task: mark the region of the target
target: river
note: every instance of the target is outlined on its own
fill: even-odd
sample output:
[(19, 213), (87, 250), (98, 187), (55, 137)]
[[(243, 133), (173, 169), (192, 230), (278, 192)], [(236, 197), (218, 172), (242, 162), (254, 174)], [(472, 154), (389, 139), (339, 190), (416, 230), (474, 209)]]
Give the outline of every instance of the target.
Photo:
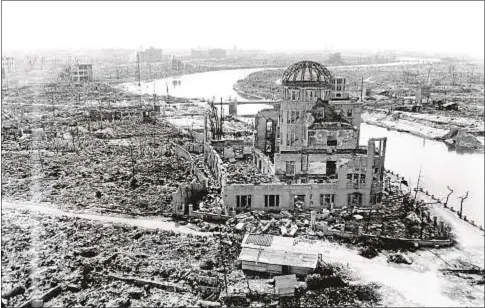
[(398, 132), (367, 124), (361, 124), (360, 144), (365, 145), (368, 139), (374, 137), (388, 137), (385, 163), (385, 167), (398, 173), (407, 179), (411, 185), (416, 185), (421, 168), (421, 176), (420, 185), (436, 196), (445, 197), (448, 193), (447, 185), (456, 191), (451, 195), (449, 202), (455, 209), (459, 208), (460, 201), (458, 197), (463, 195), (469, 190), (469, 198), (464, 201), (463, 213), (480, 224), (484, 225), (484, 153), (465, 153), (461, 154), (453, 150), (449, 150), (445, 143), (418, 137), (405, 133)]
[[(363, 124), (361, 128), (361, 144), (365, 145), (370, 137), (387, 137), (388, 139), (385, 167), (398, 173), (406, 178), (412, 185), (416, 184), (420, 169), (422, 170), (420, 183), (433, 194), (440, 197), (445, 197), (448, 192), (447, 185), (455, 190), (448, 203), (456, 209), (460, 204), (458, 197), (469, 191), (469, 198), (465, 200), (462, 213), (479, 224), (484, 225), (484, 153), (458, 153), (454, 150), (450, 150), (446, 144), (374, 126)], [(225, 101), (229, 98), (246, 101), (233, 90), (234, 84), (239, 80), (254, 72), (265, 69), (244, 69), (208, 72), (158, 80), (141, 84), (142, 93), (152, 94), (154, 90), (160, 95), (165, 95), (168, 86), (170, 95), (191, 98), (215, 98), (217, 103), (222, 97)], [(238, 115), (254, 114), (258, 111), (272, 106), (261, 104), (255, 105), (238, 105)], [(139, 91), (138, 85), (123, 85), (128, 91)], [(396, 63), (392, 65), (405, 65), (402, 63)], [(181, 82), (173, 83), (176, 79)], [(223, 106), (226, 111), (228, 106)], [(392, 64), (380, 64), (380, 66)]]

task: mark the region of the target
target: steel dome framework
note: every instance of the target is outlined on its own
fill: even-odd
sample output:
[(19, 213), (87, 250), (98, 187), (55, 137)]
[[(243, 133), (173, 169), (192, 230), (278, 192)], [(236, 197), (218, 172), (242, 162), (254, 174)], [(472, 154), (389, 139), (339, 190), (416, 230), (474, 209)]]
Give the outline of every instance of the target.
[(294, 64), (287, 68), (283, 74), (282, 81), (282, 86), (296, 86), (325, 87), (331, 87), (331, 80), (332, 76), (329, 70), (324, 66), (319, 63), (312, 61), (302, 61)]

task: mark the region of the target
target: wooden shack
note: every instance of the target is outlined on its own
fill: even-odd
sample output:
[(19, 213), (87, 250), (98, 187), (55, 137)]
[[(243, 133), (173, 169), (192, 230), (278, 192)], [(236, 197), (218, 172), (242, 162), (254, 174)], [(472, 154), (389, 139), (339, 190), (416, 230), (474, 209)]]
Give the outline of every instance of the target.
[(238, 259), (242, 265), (242, 269), (281, 275), (294, 274), (303, 276), (308, 274), (316, 268), (319, 260), (318, 254), (314, 253), (305, 253), (304, 250), (298, 249), (298, 239), (268, 235), (252, 234), (246, 234), (243, 240), (241, 252)]
[(278, 276), (274, 278), (275, 286), (275, 294), (280, 297), (287, 296), (291, 297), (295, 295), (295, 288), (297, 284), (297, 280), (296, 275), (284, 275), (282, 276)]

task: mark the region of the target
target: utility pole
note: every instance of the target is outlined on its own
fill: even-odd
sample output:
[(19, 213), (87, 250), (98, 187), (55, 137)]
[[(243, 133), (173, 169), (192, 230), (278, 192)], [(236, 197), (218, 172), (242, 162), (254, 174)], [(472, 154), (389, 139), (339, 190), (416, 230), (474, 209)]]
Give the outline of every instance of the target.
[(140, 78), (141, 80), (140, 67), (139, 59), (139, 55), (137, 52), (137, 68), (138, 86), (141, 87), (141, 83)]
[(220, 106), (221, 110), (220, 115), (220, 138), (218, 139), (222, 139), (223, 131), (223, 111), (222, 96), (220, 102), (221, 102)]
[(416, 201), (418, 190), (419, 190), (419, 186), (421, 178), (421, 175), (422, 169), (421, 167), (419, 173), (417, 183), (415, 194), (414, 200), (415, 199)]
[(362, 75), (361, 80), (361, 102), (363, 102), (363, 90), (364, 80)]
[(140, 66), (139, 59), (139, 55), (137, 52), (137, 70), (139, 91), (139, 99), (140, 109), (141, 107), (141, 79)]
[(429, 81), (431, 70), (432, 70), (432, 66), (430, 66), (430, 68), (428, 70), (427, 81), (427, 85), (431, 84), (430, 83), (430, 79)]
[(474, 68), (472, 68), (471, 74), (469, 80), (469, 88), (471, 88), (471, 84), (473, 76), (474, 70)]
[(54, 92), (52, 92), (51, 100), (52, 102), (52, 107), (53, 117), (55, 117), (55, 105)]

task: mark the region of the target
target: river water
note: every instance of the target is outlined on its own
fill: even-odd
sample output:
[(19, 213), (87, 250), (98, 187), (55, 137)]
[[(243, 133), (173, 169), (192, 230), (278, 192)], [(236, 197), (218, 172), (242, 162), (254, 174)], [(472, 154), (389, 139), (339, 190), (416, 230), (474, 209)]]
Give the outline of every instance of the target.
[[(454, 150), (450, 150), (446, 144), (370, 125), (363, 124), (361, 128), (361, 144), (365, 145), (370, 137), (387, 137), (388, 139), (385, 167), (398, 173), (410, 181), (412, 185), (416, 185), (418, 176), (421, 168), (421, 183), (430, 193), (443, 198), (448, 194), (447, 185), (455, 190), (448, 203), (456, 209), (461, 201), (457, 198), (469, 190), (469, 198), (464, 201), (463, 214), (482, 225), (484, 224), (484, 154), (470, 153), (458, 153)], [(227, 101), (229, 98), (246, 101), (234, 91), (233, 87), (237, 80), (241, 79), (252, 73), (264, 69), (241, 69), (237, 70), (218, 71), (194, 74), (179, 77), (162, 79), (142, 84), (141, 91), (150, 95), (154, 91), (160, 95), (165, 95), (168, 87), (169, 94), (173, 96), (192, 98), (215, 98), (217, 103), (222, 98)], [(272, 106), (261, 104), (253, 105), (238, 105), (238, 115), (254, 114), (259, 110)], [(138, 85), (123, 85), (128, 91), (140, 91)], [(393, 65), (403, 65), (403, 63), (397, 63)], [(224, 108), (227, 112), (227, 104)]]
[(469, 198), (464, 201), (463, 213), (480, 224), (484, 225), (484, 153), (459, 153), (454, 150), (450, 150), (445, 143), (418, 137), (405, 133), (390, 130), (372, 125), (362, 124), (361, 128), (360, 143), (365, 146), (368, 139), (374, 137), (388, 137), (385, 163), (385, 167), (403, 176), (412, 185), (416, 185), (421, 168), (421, 176), (420, 185), (436, 196), (445, 197), (448, 193), (447, 185), (455, 191), (450, 197), (449, 204), (455, 208), (459, 208), (460, 201), (458, 197), (463, 195), (469, 190)]

